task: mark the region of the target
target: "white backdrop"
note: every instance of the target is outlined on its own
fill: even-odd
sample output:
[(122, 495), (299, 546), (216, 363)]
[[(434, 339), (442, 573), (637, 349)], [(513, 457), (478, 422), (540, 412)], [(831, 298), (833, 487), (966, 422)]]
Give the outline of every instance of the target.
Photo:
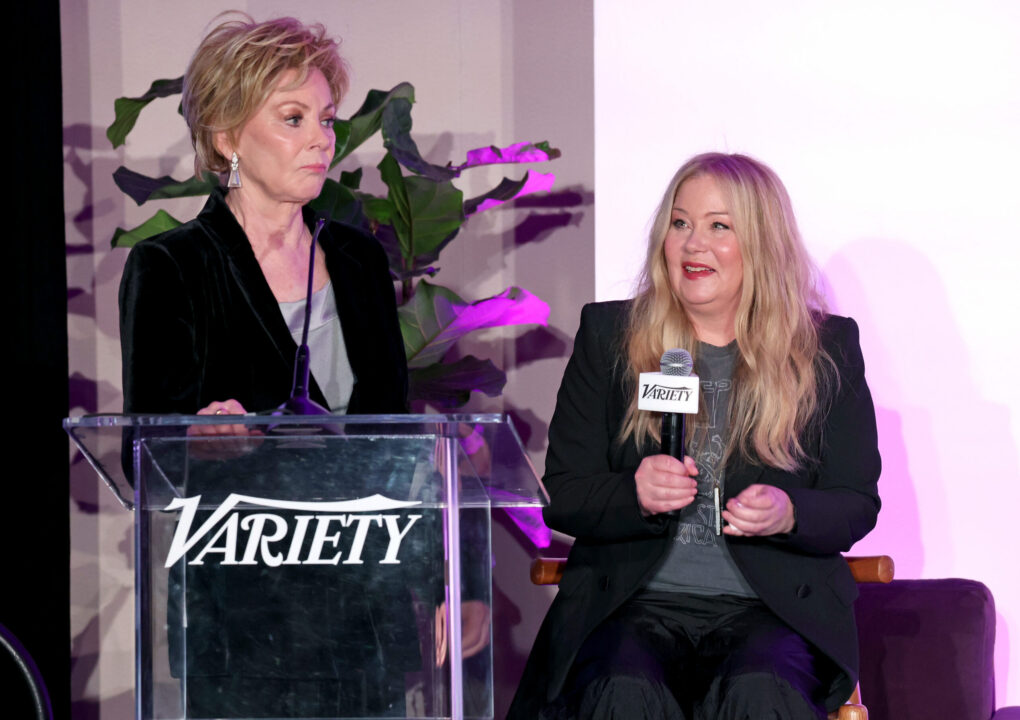
[[(671, 172), (688, 156), (709, 149), (749, 152), (772, 165), (788, 185), (809, 247), (823, 272), (833, 310), (857, 318), (877, 407), (885, 469), (881, 487), (885, 504), (877, 530), (857, 549), (895, 554), (900, 577), (963, 576), (985, 581), (998, 601), (998, 702), (1020, 704), (1020, 574), (1011, 555), (1018, 544), (1012, 514), (1020, 505), (1020, 393), (1006, 371), (1020, 365), (1016, 312), (1020, 305), (1020, 234), (1006, 218), (1019, 198), (1017, 129), (1020, 125), (1020, 4), (1007, 0), (858, 1), (851, 6), (795, 0), (694, 2), (689, 0), (595, 1), (596, 295), (599, 300), (626, 296), (643, 248), (646, 223)], [(567, 226), (520, 246), (505, 229), (519, 220), (479, 219), (469, 244), (445, 261), (465, 295), (478, 296), (517, 282), (551, 302), (553, 332), (535, 345), (564, 345), (512, 372), (507, 398), (537, 419), (530, 447), (538, 455), (580, 303), (591, 299), (590, 218), (588, 4), (446, 0), (426, 3), (315, 1), (295, 6), (282, 0), (130, 1), (87, 3), (61, 2), (68, 230), (71, 309), (72, 372), (95, 382), (95, 399), (85, 410), (116, 411), (120, 405), (115, 293), (125, 252), (107, 250), (112, 228), (140, 222), (149, 212), (126, 204), (109, 177), (122, 161), (143, 172), (183, 174), (189, 146), (170, 102), (147, 109), (127, 148), (112, 151), (103, 134), (116, 96), (141, 93), (153, 78), (178, 74), (211, 17), (232, 6), (262, 18), (286, 12), (322, 22), (341, 37), (355, 70), (354, 103), (368, 89), (410, 79), (419, 87), (415, 137), (441, 163), (478, 144), (548, 138), (565, 153), (552, 169), (580, 197)], [(73, 489), (76, 527), (72, 562), (75, 698), (100, 698), (102, 716), (120, 717), (131, 708), (130, 521), (115, 510), (87, 471)], [(508, 606), (521, 608), (513, 624), (513, 670), (503, 671), (503, 695), (510, 693), (543, 611), (519, 583), (524, 552), (499, 564)]]
[(643, 255), (647, 223), (670, 176), (687, 157), (707, 149), (748, 153), (772, 165), (789, 188), (807, 246), (822, 271), (832, 311), (857, 318), (877, 411), (884, 468), (880, 489), (885, 503), (877, 528), (855, 551), (893, 554), (901, 578), (967, 577), (982, 581), (993, 591), (997, 606), (997, 704), (1020, 704), (1020, 577), (1015, 513), (1020, 509), (1020, 391), (1012, 376), (1020, 363), (1020, 253), (1016, 214), (1020, 192), (1020, 4), (1007, 0), (928, 0), (924, 2), (862, 0), (851, 5), (793, 0), (759, 3), (754, 0), (618, 2), (595, 0), (596, 299), (627, 297)]

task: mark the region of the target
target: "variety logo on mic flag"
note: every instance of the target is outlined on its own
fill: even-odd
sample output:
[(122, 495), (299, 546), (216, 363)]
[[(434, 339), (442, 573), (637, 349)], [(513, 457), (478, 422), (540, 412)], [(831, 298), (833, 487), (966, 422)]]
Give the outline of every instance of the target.
[[(369, 534), (386, 533), (386, 550), (378, 564), (399, 564), (398, 555), (402, 541), (421, 515), (404, 514), (398, 511), (421, 505), (419, 501), (397, 501), (378, 495), (350, 500), (326, 502), (304, 502), (267, 499), (231, 493), (193, 534), (189, 534), (202, 496), (174, 499), (164, 511), (182, 510), (165, 564), (169, 568), (194, 549), (201, 548), (187, 564), (202, 565), (207, 558), (224, 565), (264, 565), (272, 567), (283, 565), (363, 565), (362, 557)], [(264, 512), (251, 512), (250, 508), (237, 509), (241, 504), (288, 511), (286, 515)], [(340, 550), (342, 534), (345, 541), (345, 550)], [(239, 544), (241, 534), (247, 534), (246, 540)]]
[(666, 375), (660, 372), (641, 373), (639, 378), (638, 409), (645, 411), (692, 414), (697, 413), (698, 407), (699, 379), (697, 375), (680, 376), (676, 375)]

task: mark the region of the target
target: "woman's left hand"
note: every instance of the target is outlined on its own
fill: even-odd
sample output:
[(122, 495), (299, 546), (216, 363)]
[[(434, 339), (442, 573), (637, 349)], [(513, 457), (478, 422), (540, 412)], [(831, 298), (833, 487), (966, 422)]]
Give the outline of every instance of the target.
[[(261, 444), (263, 433), (259, 428), (250, 428), (243, 424), (226, 423), (210, 425), (190, 425), (187, 430), (188, 437), (201, 437), (204, 441), (189, 443), (189, 453), (197, 459), (210, 460), (223, 460), (239, 457), (252, 451)], [(228, 416), (244, 415), (246, 411), (237, 399), (229, 399), (224, 401), (215, 401), (197, 411), (197, 415), (220, 415), (225, 421)]]
[[(194, 425), (189, 427), (188, 435), (227, 435), (236, 436), (249, 434), (247, 427), (242, 424), (225, 424), (215, 425)], [(203, 408), (198, 410), (196, 414), (201, 415), (215, 415), (220, 416), (245, 415), (246, 411), (239, 401), (232, 398), (222, 401), (215, 401)]]
[(774, 486), (762, 484), (753, 484), (728, 501), (722, 515), (727, 524), (723, 529), (724, 534), (736, 536), (766, 536), (790, 532), (794, 528), (795, 520), (793, 504), (786, 492)]

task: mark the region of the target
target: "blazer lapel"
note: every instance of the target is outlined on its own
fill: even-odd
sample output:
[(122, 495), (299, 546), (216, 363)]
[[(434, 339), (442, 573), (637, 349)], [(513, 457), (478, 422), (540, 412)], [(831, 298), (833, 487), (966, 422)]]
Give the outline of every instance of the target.
[[(210, 202), (202, 213), (210, 212), (211, 218), (205, 225), (208, 233), (226, 252), (232, 274), (241, 294), (275, 349), (278, 359), (292, 375), (297, 347), (284, 320), (278, 304), (255, 257), (248, 238), (225, 202), (225, 191), (220, 187), (213, 191)], [(309, 397), (326, 407), (326, 401), (314, 378), (310, 377)]]
[(320, 235), (320, 243), (325, 253), (327, 268), (330, 276), (349, 362), (355, 377), (355, 394), (358, 387), (358, 379), (366, 377), (366, 364), (372, 362), (372, 357), (367, 357), (366, 338), (375, 328), (365, 326), (372, 316), (372, 309), (363, 307), (364, 301), (361, 288), (362, 267), (360, 261), (345, 249), (348, 241), (331, 233), (328, 224)]

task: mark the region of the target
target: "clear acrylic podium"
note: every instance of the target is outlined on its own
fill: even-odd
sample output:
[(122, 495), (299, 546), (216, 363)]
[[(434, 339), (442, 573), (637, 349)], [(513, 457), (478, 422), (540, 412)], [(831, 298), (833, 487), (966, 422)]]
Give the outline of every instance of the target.
[[(67, 432), (123, 505), (135, 514), (136, 661), (136, 717), (142, 720), (169, 718), (492, 718), (490, 509), (494, 507), (540, 507), (548, 500), (509, 420), (501, 415), (316, 416), (109, 416), (66, 419)], [(231, 435), (209, 435), (212, 426), (230, 427)]]

